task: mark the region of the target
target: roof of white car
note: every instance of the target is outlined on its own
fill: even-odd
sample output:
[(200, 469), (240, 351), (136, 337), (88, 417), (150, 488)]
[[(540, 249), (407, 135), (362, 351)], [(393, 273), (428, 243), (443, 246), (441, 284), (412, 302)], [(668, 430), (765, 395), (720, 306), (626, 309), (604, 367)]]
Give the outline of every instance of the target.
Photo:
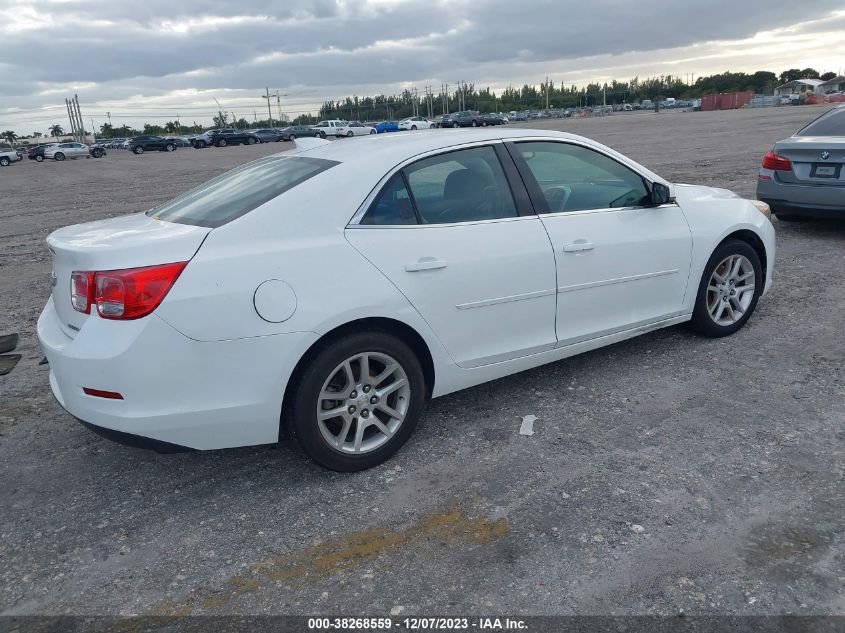
[(324, 145), (302, 151), (301, 155), (343, 162), (365, 159), (368, 161), (381, 160), (395, 164), (411, 157), (428, 152), (471, 143), (504, 139), (538, 137), (582, 140), (589, 143), (593, 142), (576, 135), (550, 130), (515, 128), (468, 128), (444, 130), (437, 129), (389, 134), (371, 135), (357, 138), (334, 141)]

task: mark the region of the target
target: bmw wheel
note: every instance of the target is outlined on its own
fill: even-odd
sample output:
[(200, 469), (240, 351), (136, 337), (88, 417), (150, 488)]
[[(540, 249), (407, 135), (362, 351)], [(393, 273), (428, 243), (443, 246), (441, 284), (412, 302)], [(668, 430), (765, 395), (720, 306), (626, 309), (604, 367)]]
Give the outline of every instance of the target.
[(721, 337), (735, 333), (747, 322), (754, 310), (764, 285), (764, 275), (759, 255), (748, 243), (738, 240), (730, 240), (718, 246), (708, 262), (700, 282), (692, 319), (690, 325), (696, 332), (709, 337)]
[(367, 469), (388, 459), (405, 443), (413, 431), (422, 412), (426, 396), (426, 387), (421, 365), (415, 354), (404, 341), (387, 332), (376, 331), (352, 334), (323, 347), (306, 364), (289, 392), (293, 399), (287, 411), (288, 419), (303, 450), (315, 461), (332, 470), (349, 472)]

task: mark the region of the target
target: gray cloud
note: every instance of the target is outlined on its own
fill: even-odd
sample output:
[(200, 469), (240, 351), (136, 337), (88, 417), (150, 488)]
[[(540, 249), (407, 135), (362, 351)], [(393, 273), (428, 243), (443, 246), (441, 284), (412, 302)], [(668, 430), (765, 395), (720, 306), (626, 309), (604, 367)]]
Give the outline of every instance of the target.
[(624, 63), (626, 56), (710, 41), (746, 38), (758, 32), (827, 16), (842, 5), (836, 0), (773, 3), (769, 0), (716, 0), (695, 4), (670, 0), (592, 0), (588, 2), (538, 0), (528, 3), (500, 0), (411, 1), (369, 4), (357, 1), (257, 0), (150, 0), (128, 3), (109, 0), (80, 0), (73, 3), (27, 0), (12, 4), (0, 7), (6, 31), (2, 39), (10, 54), (0, 66), (0, 107), (30, 107), (62, 101), (51, 94), (36, 94), (60, 85), (88, 100), (119, 99), (135, 95), (164, 95), (176, 90), (255, 90), (266, 85), (311, 88), (327, 96), (342, 94), (339, 87), (394, 86), (403, 82), (473, 80), (480, 78), (503, 82), (534, 66), (547, 72), (550, 62), (571, 68), (572, 60), (610, 54)]

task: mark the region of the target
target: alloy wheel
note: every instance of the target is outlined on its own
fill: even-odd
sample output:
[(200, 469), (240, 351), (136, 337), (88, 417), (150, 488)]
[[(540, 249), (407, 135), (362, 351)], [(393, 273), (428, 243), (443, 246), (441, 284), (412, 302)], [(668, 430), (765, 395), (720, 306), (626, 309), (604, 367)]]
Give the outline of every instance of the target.
[(713, 271), (707, 286), (706, 303), (707, 312), (715, 323), (722, 326), (732, 325), (741, 319), (753, 301), (756, 287), (755, 271), (751, 261), (743, 255), (735, 254), (727, 257), (719, 263)]
[(346, 359), (331, 372), (321, 388), (316, 409), (317, 421), (320, 433), (329, 446), (342, 453), (361, 454), (372, 452), (382, 446), (394, 436), (404, 421), (409, 409), (411, 394), (410, 384), (404, 369), (394, 358), (384, 353), (371, 351), (357, 354)]

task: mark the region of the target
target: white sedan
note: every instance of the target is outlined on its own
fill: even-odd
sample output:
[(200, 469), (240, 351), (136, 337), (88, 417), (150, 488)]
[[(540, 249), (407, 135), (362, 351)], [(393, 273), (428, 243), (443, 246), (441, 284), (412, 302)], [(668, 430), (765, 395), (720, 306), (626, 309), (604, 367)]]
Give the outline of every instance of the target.
[(359, 122), (352, 122), (337, 128), (335, 133), (336, 137), (343, 137), (364, 136), (377, 134), (377, 130), (373, 127), (364, 124)]
[(426, 118), (419, 116), (415, 116), (399, 121), (399, 130), (406, 130), (431, 129), (436, 127), (435, 123), (426, 119)]
[(116, 440), (164, 449), (213, 449), (276, 442), (286, 426), (311, 458), (331, 469), (353, 471), (379, 464), (399, 449), (412, 434), (427, 400), (685, 321), (705, 337), (727, 336), (742, 328), (771, 284), (776, 237), (766, 205), (720, 189), (671, 183), (611, 149), (576, 135), (537, 130), (473, 129), (448, 135), (375, 136), (350, 144), (298, 138), (296, 149), (240, 166), (150, 211), (56, 230), (47, 240), (53, 259), (52, 294), (38, 321), (38, 337), (50, 364), (50, 385), (59, 403), (91, 429)]

